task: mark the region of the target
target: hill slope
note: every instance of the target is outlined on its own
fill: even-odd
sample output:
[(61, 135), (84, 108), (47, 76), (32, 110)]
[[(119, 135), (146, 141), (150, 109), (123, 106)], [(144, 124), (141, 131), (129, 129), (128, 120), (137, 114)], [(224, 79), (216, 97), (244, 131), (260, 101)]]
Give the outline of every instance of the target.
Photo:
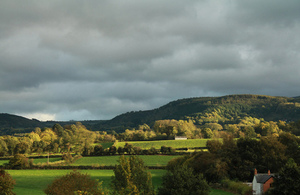
[(228, 95), (230, 96), (216, 97), (204, 97), (183, 99), (171, 102), (159, 108), (153, 110), (133, 112), (122, 114), (108, 121), (104, 121), (96, 125), (94, 128), (107, 129), (113, 129), (117, 131), (121, 131), (127, 128), (132, 128), (145, 123), (151, 125), (157, 120), (168, 119), (193, 119), (196, 123), (201, 124), (208, 122), (215, 122), (223, 124), (226, 123), (234, 123), (241, 118), (248, 116), (258, 118), (263, 118), (268, 121), (276, 121), (280, 120), (291, 121), (296, 121), (300, 119), (300, 98), (277, 97), (258, 95)]
[[(170, 119), (174, 119), (178, 120), (182, 119), (186, 120), (190, 119), (194, 121), (195, 124), (201, 125), (205, 123), (214, 122), (222, 124), (237, 123), (242, 117), (248, 117), (263, 118), (268, 121), (276, 121), (280, 120), (291, 121), (296, 121), (300, 120), (300, 97), (291, 98), (285, 97), (280, 97), (257, 95), (228, 95), (230, 96), (216, 97), (205, 97), (181, 99), (169, 103), (159, 108), (151, 110), (125, 113), (118, 116), (110, 120), (102, 121), (81, 121), (89, 130), (113, 130), (120, 132), (128, 128), (134, 128), (145, 123), (151, 126), (157, 120)], [(19, 116), (8, 114), (0, 114), (0, 135), (17, 133), (30, 132), (36, 127), (52, 127), (56, 122), (62, 125), (73, 124), (77, 121), (69, 121), (65, 122), (51, 121), (43, 122), (33, 119), (32, 120)]]

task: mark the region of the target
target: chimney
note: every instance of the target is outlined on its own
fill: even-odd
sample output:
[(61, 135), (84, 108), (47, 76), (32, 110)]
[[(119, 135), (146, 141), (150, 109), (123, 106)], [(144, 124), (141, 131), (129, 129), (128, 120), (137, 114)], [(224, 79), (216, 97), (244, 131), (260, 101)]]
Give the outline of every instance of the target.
[(257, 175), (257, 169), (255, 167), (254, 171), (254, 175)]
[(269, 169), (268, 171), (268, 175), (270, 175), (271, 174)]

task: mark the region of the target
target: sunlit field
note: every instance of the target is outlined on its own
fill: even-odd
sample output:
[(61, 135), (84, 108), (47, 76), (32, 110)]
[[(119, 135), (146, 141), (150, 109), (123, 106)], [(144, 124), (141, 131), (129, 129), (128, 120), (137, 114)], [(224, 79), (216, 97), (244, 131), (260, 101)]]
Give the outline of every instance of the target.
[(152, 147), (159, 149), (163, 146), (171, 147), (176, 148), (189, 148), (202, 147), (206, 147), (206, 142), (211, 139), (189, 139), (187, 140), (169, 140), (151, 141), (134, 141), (122, 142), (118, 142), (116, 146), (117, 147), (121, 146), (124, 147), (125, 143), (129, 143), (133, 145), (135, 147), (139, 147), (142, 149), (149, 149)]
[[(79, 166), (79, 165), (92, 166), (108, 166), (117, 164), (120, 157), (121, 156), (114, 155), (116, 156), (103, 156), (87, 157), (83, 157), (75, 161), (72, 165)], [(141, 155), (137, 156), (144, 160), (146, 166), (165, 166), (170, 160), (180, 156), (166, 155)]]
[[(16, 181), (16, 186), (15, 184), (14, 192), (18, 195), (37, 195), (44, 194), (43, 191), (47, 186), (49, 184), (56, 178), (66, 174), (73, 170), (7, 170)], [(89, 174), (94, 179), (98, 179), (99, 181), (103, 181), (103, 187), (109, 189), (110, 185), (111, 178), (113, 175), (113, 170), (80, 170), (80, 172)], [(165, 172), (165, 170), (150, 170), (152, 176), (153, 184), (156, 188), (161, 184), (161, 180), (162, 176)]]
[[(14, 192), (18, 195), (40, 195), (44, 194), (43, 190), (56, 178), (66, 174), (73, 170), (7, 170), (16, 181), (16, 186), (15, 184)], [(103, 181), (103, 187), (109, 189), (110, 187), (111, 178), (113, 175), (113, 170), (80, 170), (80, 172), (89, 174), (94, 179), (98, 179), (99, 181)], [(148, 170), (151, 172), (153, 184), (156, 189), (161, 185), (162, 181), (162, 177), (166, 171), (164, 170)], [(210, 195), (232, 195), (231, 193), (225, 192), (221, 190), (212, 189)]]

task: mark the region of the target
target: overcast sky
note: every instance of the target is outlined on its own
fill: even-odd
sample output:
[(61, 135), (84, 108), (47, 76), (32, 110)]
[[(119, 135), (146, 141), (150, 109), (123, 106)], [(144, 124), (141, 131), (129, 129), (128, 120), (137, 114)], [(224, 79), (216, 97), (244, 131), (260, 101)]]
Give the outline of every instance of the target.
[(101, 0), (28, 0), (24, 1), (0, 0), (0, 112), (20, 115), (41, 120), (89, 120), (110, 119), (124, 112), (153, 109), (161, 106), (171, 101), (183, 98), (237, 94), (256, 94), (293, 97), (300, 95), (300, 10), (300, 0), (294, 0), (184, 0)]

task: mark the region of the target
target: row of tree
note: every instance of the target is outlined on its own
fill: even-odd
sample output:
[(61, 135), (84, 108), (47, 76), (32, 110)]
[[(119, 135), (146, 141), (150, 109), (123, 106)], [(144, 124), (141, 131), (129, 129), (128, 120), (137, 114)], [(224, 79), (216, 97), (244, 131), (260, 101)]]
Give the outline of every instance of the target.
[(81, 153), (86, 145), (95, 143), (104, 142), (114, 142), (116, 139), (114, 135), (108, 134), (105, 132), (95, 132), (87, 130), (81, 123), (77, 123), (73, 125), (68, 125), (63, 127), (58, 124), (55, 125), (51, 128), (36, 128), (34, 132), (28, 133), (21, 137), (11, 136), (8, 135), (4, 136), (0, 136), (0, 156), (9, 156), (20, 153), (21, 154), (42, 153), (47, 152), (51, 152), (55, 153), (62, 152), (72, 152)]
[(241, 138), (237, 140), (230, 136), (224, 138), (223, 141), (213, 140), (207, 142), (208, 152), (199, 152), (189, 156), (184, 156), (174, 160), (171, 160), (168, 165), (169, 169), (179, 165), (187, 165), (193, 168), (195, 172), (203, 174), (208, 182), (220, 182), (223, 178), (236, 179), (242, 181), (251, 181), (253, 176), (253, 171), (255, 168), (260, 172), (267, 172), (269, 169), (272, 172), (277, 172), (287, 163), (288, 159), (293, 159), (299, 167), (300, 163), (300, 138), (297, 137), (289, 133), (282, 133), (277, 137), (272, 136), (266, 137), (262, 137), (261, 139)]
[[(159, 195), (209, 195), (210, 189), (202, 174), (195, 174), (192, 169), (186, 166), (181, 166), (171, 170), (168, 170), (162, 179), (162, 186), (156, 191), (152, 183), (152, 177), (150, 172), (148, 172), (144, 164), (143, 160), (136, 156), (124, 157), (126, 156), (120, 156), (119, 160), (119, 164), (115, 166), (114, 173), (111, 182), (111, 190), (103, 189), (102, 182), (92, 179), (90, 175), (81, 173), (76, 170), (56, 179), (44, 190), (45, 194), (54, 195), (71, 195), (75, 194), (80, 195), (88, 194), (99, 195), (109, 194), (122, 195), (153, 195), (157, 193)], [(16, 182), (12, 178), (8, 173), (3, 170), (0, 170), (0, 194), (14, 195), (13, 189)]]
[(244, 117), (235, 124), (220, 124), (215, 122), (211, 122), (205, 123), (201, 125), (196, 125), (196, 122), (192, 120), (159, 120), (155, 122), (151, 129), (147, 124), (141, 125), (136, 129), (129, 130), (128, 128), (125, 132), (121, 133), (115, 135), (118, 140), (125, 141), (132, 141), (155, 140), (171, 139), (175, 136), (185, 136), (190, 139), (201, 138), (221, 138), (227, 135), (231, 135), (236, 138), (255, 138), (263, 136), (268, 136), (272, 135), (278, 137), (281, 132), (290, 132), (296, 135), (300, 135), (300, 121), (296, 122), (292, 122), (288, 123), (284, 121), (280, 121), (276, 122), (272, 121), (264, 121), (263, 119), (259, 119), (250, 117)]
[[(220, 138), (228, 136), (231, 136), (235, 138), (254, 138), (268, 136), (278, 137), (281, 132), (297, 132), (300, 128), (300, 122), (291, 122), (289, 123), (282, 121), (275, 122), (271, 121), (268, 122), (263, 120), (250, 117), (246, 117), (241, 119), (238, 124), (230, 124), (222, 125), (215, 123), (206, 123), (201, 126), (196, 126), (192, 120), (184, 121), (186, 120), (157, 120), (151, 129), (147, 124), (139, 126), (138, 130), (132, 129), (118, 134), (111, 130), (109, 135), (107, 132), (95, 132), (87, 130), (80, 122), (73, 125), (67, 125), (63, 127), (57, 123), (51, 128), (37, 128), (32, 132), (21, 137), (11, 136), (0, 136), (0, 156), (10, 156), (18, 153), (25, 154), (49, 152), (57, 153), (60, 152), (73, 152), (88, 155), (94, 155), (111, 154), (127, 152), (120, 148), (116, 148), (112, 147), (108, 149), (102, 148), (100, 146), (94, 147), (94, 143), (105, 142), (114, 142), (115, 140), (126, 141), (158, 140), (175, 138), (173, 136), (185, 136), (189, 138)], [(135, 153), (142, 153), (141, 149), (137, 148), (133, 148)]]

